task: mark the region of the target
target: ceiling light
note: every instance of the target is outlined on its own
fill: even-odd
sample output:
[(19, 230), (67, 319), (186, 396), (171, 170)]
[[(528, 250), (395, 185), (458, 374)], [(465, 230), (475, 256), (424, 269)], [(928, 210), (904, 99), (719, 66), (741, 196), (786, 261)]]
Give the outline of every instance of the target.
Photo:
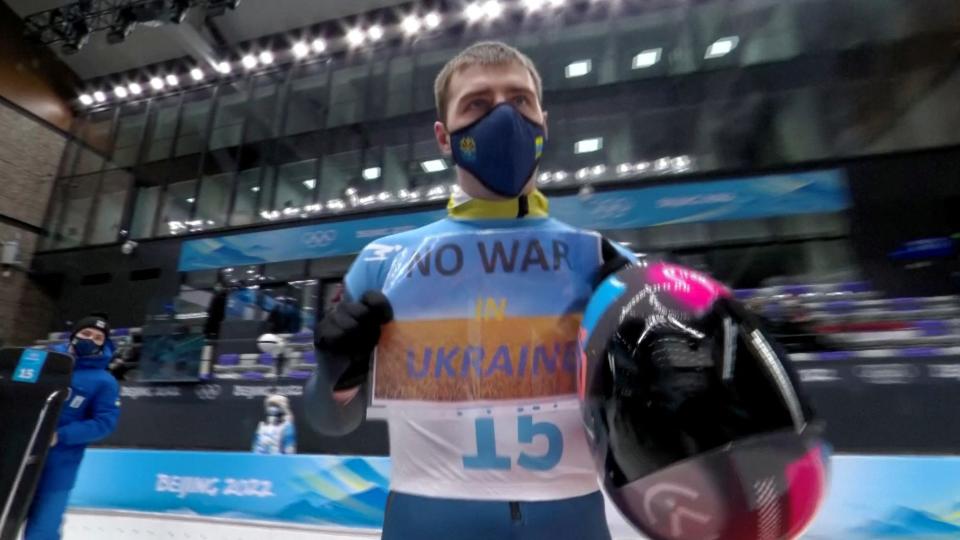
[(475, 22), (482, 18), (484, 14), (484, 9), (479, 3), (475, 2), (470, 4), (466, 7), (464, 12), (466, 17), (469, 22)]
[(552, 173), (548, 172), (544, 172), (539, 175), (538, 180), (541, 184), (546, 184), (550, 182), (552, 178)]
[(422, 23), (418, 17), (414, 15), (409, 15), (404, 18), (402, 22), (402, 26), (404, 31), (407, 35), (412, 35), (417, 33), (421, 28)]
[(304, 42), (301, 41), (294, 44), (291, 49), (292, 54), (297, 58), (303, 58), (308, 55), (310, 50), (308, 45)]
[(255, 56), (251, 55), (245, 55), (241, 60), (242, 65), (247, 69), (253, 69), (257, 64), (257, 60)]
[(439, 14), (435, 12), (432, 12), (427, 14), (424, 18), (424, 23), (428, 29), (434, 29), (438, 27), (441, 22), (441, 18)]
[(134, 95), (138, 95), (142, 93), (142, 88), (140, 84), (135, 82), (128, 84), (128, 89), (131, 94)]
[(739, 36), (730, 36), (728, 37), (724, 37), (717, 40), (709, 46), (704, 57), (706, 59), (718, 58), (726, 55), (733, 51), (737, 46), (739, 42)]
[(226, 61), (223, 61), (216, 65), (216, 70), (222, 74), (229, 74), (231, 71), (231, 67), (230, 63)]
[(170, 86), (174, 86), (178, 85), (179, 81), (178, 77), (176, 75), (172, 74), (168, 74), (165, 79), (166, 79), (166, 83)]
[(190, 197), (192, 198), (187, 198), (186, 201), (187, 203), (192, 204), (195, 202), (195, 198), (194, 198)]
[(564, 171), (558, 171), (553, 174), (553, 178), (555, 182), (561, 182), (565, 180), (568, 176), (568, 173)]
[(162, 79), (158, 77), (154, 77), (150, 79), (150, 85), (153, 89), (158, 90), (159, 90), (163, 89), (164, 85), (164, 83)]
[(491, 19), (497, 18), (501, 15), (503, 11), (503, 7), (498, 0), (487, 0), (483, 6), (483, 11), (486, 16)]
[(303, 181), (303, 185), (309, 189), (313, 190), (316, 186), (317, 182), (315, 178), (311, 178)]
[(252, 187), (251, 187), (250, 191), (256, 193), (260, 191), (260, 187), (258, 186), (254, 186)]
[(548, 0), (548, 4), (549, 3), (551, 7), (557, 8), (563, 6), (565, 2), (565, 0)]
[(591, 172), (593, 176), (599, 176), (605, 173), (606, 171), (606, 166), (601, 164), (602, 165), (597, 165), (591, 168)]
[(681, 155), (673, 158), (672, 162), (672, 166), (675, 172), (685, 172), (691, 170), (692, 166), (692, 161), (690, 157), (686, 155)]
[(369, 181), (377, 179), (381, 176), (381, 167), (370, 167), (362, 170), (362, 175), (364, 179)]
[(650, 67), (654, 65), (660, 61), (662, 53), (662, 48), (655, 48), (642, 51), (633, 57), (631, 65), (632, 69), (640, 69)]
[(445, 161), (441, 159), (434, 159), (421, 162), (420, 165), (424, 172), (429, 173), (434, 173), (443, 171), (447, 169), (447, 165)]
[(525, 8), (529, 12), (533, 12), (538, 11), (544, 7), (546, 3), (546, 0), (523, 0), (523, 4)]
[(202, 80), (204, 77), (204, 72), (199, 68), (195, 68), (191, 69), (190, 74), (193, 80), (198, 81)]
[(326, 41), (320, 38), (312, 40), (311, 46), (315, 53), (323, 53), (326, 49)]
[(127, 97), (128, 93), (127, 89), (122, 86), (118, 86), (114, 88), (114, 94), (115, 94), (117, 98), (122, 98), (120, 99)]
[(565, 74), (566, 78), (573, 78), (585, 76), (591, 71), (591, 59), (586, 59), (584, 60), (578, 60), (567, 65), (565, 69)]
[(326, 206), (329, 210), (339, 211), (344, 210), (346, 207), (345, 203), (339, 199), (334, 199), (327, 201)]
[(93, 97), (87, 94), (82, 94), (79, 96), (79, 100), (83, 105), (87, 106), (91, 105), (94, 101)]
[(368, 29), (367, 33), (371, 41), (378, 41), (384, 36), (384, 31), (382, 27), (378, 25), (374, 25)]
[(271, 51), (262, 51), (259, 55), (259, 61), (264, 65), (268, 65), (274, 61), (274, 57)]
[(358, 46), (362, 44), (364, 40), (364, 32), (358, 28), (354, 28), (349, 31), (346, 35), (346, 39), (351, 46)]
[(589, 153), (599, 151), (602, 147), (603, 140), (600, 136), (596, 138), (585, 139), (576, 142), (574, 150), (576, 155), (577, 154)]
[(105, 101), (106, 101), (106, 96), (103, 92), (98, 90), (93, 93), (93, 97), (96, 102), (101, 103)]
[(617, 174), (623, 175), (628, 174), (633, 171), (633, 165), (629, 163), (624, 163), (617, 166), (616, 170)]

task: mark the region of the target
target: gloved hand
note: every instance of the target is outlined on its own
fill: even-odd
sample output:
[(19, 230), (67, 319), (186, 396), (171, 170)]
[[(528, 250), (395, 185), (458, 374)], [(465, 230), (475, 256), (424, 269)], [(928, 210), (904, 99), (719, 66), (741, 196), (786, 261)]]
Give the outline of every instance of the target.
[(356, 387), (364, 382), (367, 378), (371, 356), (381, 336), (382, 326), (393, 319), (393, 311), (388, 299), (380, 291), (366, 291), (358, 302), (340, 302), (318, 325), (316, 335), (316, 349), (326, 354), (328, 361), (347, 363), (346, 369), (336, 382), (334, 389), (338, 390)]
[(607, 239), (603, 238), (601, 243), (602, 265), (594, 277), (594, 289), (608, 277), (630, 264), (630, 261)]

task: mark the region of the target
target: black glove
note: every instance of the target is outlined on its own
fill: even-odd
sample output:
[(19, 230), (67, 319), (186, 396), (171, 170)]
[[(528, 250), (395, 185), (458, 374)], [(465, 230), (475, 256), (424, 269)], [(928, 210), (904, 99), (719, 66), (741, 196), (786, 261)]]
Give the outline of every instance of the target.
[(630, 261), (620, 253), (609, 240), (603, 237), (601, 251), (603, 263), (594, 279), (594, 288), (598, 287), (606, 278), (630, 264)]
[(393, 319), (393, 311), (388, 299), (380, 291), (368, 291), (361, 297), (359, 302), (340, 302), (318, 325), (316, 335), (316, 344), (317, 350), (326, 354), (329, 360), (347, 363), (347, 367), (334, 386), (335, 390), (351, 388), (363, 383), (367, 378), (371, 356), (381, 336), (382, 326)]

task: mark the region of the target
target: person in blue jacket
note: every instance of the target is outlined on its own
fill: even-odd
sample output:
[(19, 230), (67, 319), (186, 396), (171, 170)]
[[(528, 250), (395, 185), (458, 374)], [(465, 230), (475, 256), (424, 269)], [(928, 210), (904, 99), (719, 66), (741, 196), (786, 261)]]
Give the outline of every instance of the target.
[(107, 319), (100, 315), (92, 315), (79, 321), (75, 327), (68, 343), (52, 348), (57, 352), (70, 354), (75, 360), (73, 376), (68, 397), (62, 409), (41, 478), (28, 515), (24, 533), (24, 540), (59, 540), (63, 516), (87, 445), (105, 438), (115, 429), (119, 414), (119, 384), (106, 369), (116, 349), (109, 338), (110, 328)]

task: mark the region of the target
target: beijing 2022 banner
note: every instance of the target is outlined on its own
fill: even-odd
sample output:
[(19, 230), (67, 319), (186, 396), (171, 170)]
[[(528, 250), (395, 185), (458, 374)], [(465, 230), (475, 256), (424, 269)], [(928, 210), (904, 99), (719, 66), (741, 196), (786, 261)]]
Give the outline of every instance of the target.
[(377, 529), (381, 528), (388, 489), (390, 467), (388, 458), (311, 455), (260, 455), (249, 453), (89, 449), (82, 464), (76, 486), (71, 495), (70, 505), (76, 507), (195, 515), (242, 520), (268, 520), (306, 524)]
[[(85, 457), (70, 503), (72, 507), (195, 515), (243, 520), (265, 520), (309, 525), (381, 529), (388, 488), (390, 459), (381, 457), (255, 455), (242, 453), (90, 449)], [(960, 457), (864, 456), (835, 456), (832, 463), (829, 493), (812, 526), (802, 538), (806, 540), (944, 540), (960, 538)], [(641, 539), (612, 511), (608, 515), (616, 539)]]

